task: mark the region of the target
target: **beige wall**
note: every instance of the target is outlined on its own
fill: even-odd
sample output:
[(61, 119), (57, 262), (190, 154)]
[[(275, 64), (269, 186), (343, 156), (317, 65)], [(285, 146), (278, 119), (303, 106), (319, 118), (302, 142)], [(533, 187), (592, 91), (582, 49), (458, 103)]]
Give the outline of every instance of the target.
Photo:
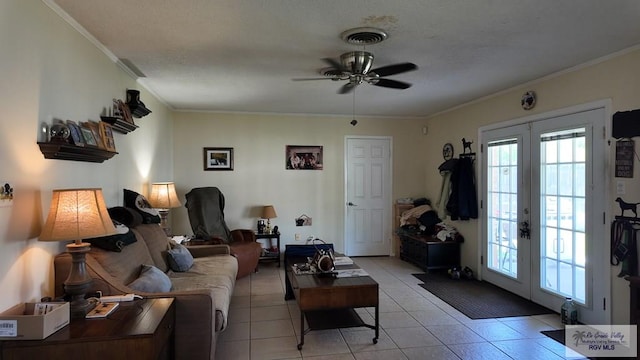
[(77, 121), (98, 120), (103, 107), (110, 105), (112, 98), (124, 98), (126, 88), (141, 88), (135, 81), (119, 69), (109, 58), (39, 0), (2, 0), (0, 4), (0, 105), (2, 112), (0, 123), (0, 183), (9, 182), (14, 188), (15, 199), (11, 206), (0, 207), (0, 311), (24, 301), (33, 301), (52, 294), (52, 256), (64, 250), (64, 243), (41, 243), (36, 240), (48, 210), (52, 188), (102, 187), (107, 206), (122, 205), (122, 188), (144, 191), (148, 182), (170, 180), (172, 175), (172, 151), (171, 113), (147, 93), (142, 91), (142, 99), (154, 113), (137, 121), (141, 128), (127, 135), (115, 133), (115, 141), (119, 154), (101, 164), (44, 159), (37, 145), (39, 124), (43, 122), (51, 123), (53, 118)]
[[(0, 181), (14, 185), (16, 199), (10, 207), (0, 207), (0, 288), (5, 296), (0, 297), (0, 311), (23, 301), (32, 301), (51, 293), (51, 256), (64, 250), (63, 244), (47, 244), (36, 242), (40, 227), (48, 209), (52, 188), (103, 187), (108, 206), (122, 204), (122, 187), (145, 192), (149, 182), (175, 180), (182, 200), (189, 189), (199, 186), (219, 186), (227, 197), (227, 217), (231, 228), (255, 227), (259, 206), (274, 203), (279, 217), (272, 222), (281, 228), (284, 243), (293, 242), (293, 234), (312, 235), (334, 242), (342, 249), (344, 219), (343, 178), (344, 139), (346, 135), (389, 136), (393, 138), (393, 198), (425, 195), (435, 201), (442, 180), (436, 168), (442, 162), (441, 151), (444, 142), (452, 142), (459, 152), (461, 137), (477, 140), (478, 127), (603, 99), (611, 99), (614, 111), (640, 108), (640, 50), (572, 72), (507, 92), (428, 119), (360, 119), (356, 128), (349, 125), (350, 118), (285, 115), (194, 113), (181, 112), (173, 114), (143, 90), (142, 98), (153, 113), (138, 121), (139, 129), (127, 135), (116, 134), (116, 144), (120, 154), (102, 164), (43, 159), (36, 144), (39, 124), (56, 118), (77, 120), (97, 119), (100, 112), (115, 97), (122, 98), (126, 88), (142, 88), (100, 51), (39, 0), (5, 0), (0, 3), (0, 109), (4, 110), (0, 124)], [(323, 145), (325, 170), (321, 171), (284, 171), (284, 146), (289, 145)], [(233, 147), (235, 151), (235, 170), (231, 172), (206, 172), (202, 170), (202, 147)], [(611, 273), (614, 323), (628, 322), (628, 288), (625, 281), (616, 277), (619, 269), (612, 266)], [(467, 239), (463, 247), (463, 265), (477, 263), (477, 221), (454, 222)], [(191, 233), (184, 207), (172, 210), (174, 233)], [(522, 93), (530, 88), (538, 92), (538, 106), (529, 113), (520, 109), (519, 100)], [(639, 167), (636, 162), (634, 179), (624, 181), (627, 189), (626, 200), (640, 202)], [(313, 217), (313, 227), (295, 227), (293, 219), (303, 213)], [(606, 175), (610, 180), (612, 196), (615, 192), (612, 171)], [(429, 130), (426, 136), (421, 131), (426, 124)]]
[[(300, 233), (303, 240), (312, 235), (336, 244), (337, 249), (343, 251), (344, 223), (344, 144), (346, 135), (387, 136), (393, 137), (393, 191), (392, 198), (424, 196), (425, 171), (425, 161), (428, 155), (424, 150), (426, 136), (422, 134), (423, 121), (414, 119), (370, 119), (358, 118), (358, 124), (354, 127), (349, 124), (351, 118), (307, 116), (199, 113), (180, 112), (175, 114), (174, 129), (174, 159), (175, 179), (180, 197), (184, 200), (184, 194), (194, 187), (207, 186), (217, 186), (225, 194), (226, 202), (225, 216), (230, 228), (255, 228), (261, 206), (268, 204), (274, 204), (278, 217), (271, 222), (279, 226), (282, 236), (282, 243), (293, 243), (295, 233)], [(285, 170), (285, 145), (322, 145), (324, 153), (324, 169), (320, 171), (303, 171)], [(203, 147), (234, 147), (234, 171), (203, 171)], [(192, 233), (189, 224), (185, 208), (172, 210), (174, 233)], [(303, 213), (313, 218), (312, 226), (296, 227), (293, 220)]]
[[(477, 141), (479, 128), (486, 125), (502, 122), (600, 100), (611, 100), (613, 112), (640, 108), (640, 51), (636, 50), (593, 65), (511, 90), (490, 98), (429, 118), (429, 140), (435, 140), (426, 142), (426, 152), (430, 153), (439, 151), (444, 143), (452, 142), (458, 154), (462, 146), (460, 140), (463, 137)], [(628, 323), (629, 293), (627, 281), (617, 277), (620, 267), (611, 267), (610, 274), (613, 306), (612, 319), (615, 323)], [(608, 174), (603, 174), (610, 182), (610, 216), (619, 214), (619, 210), (613, 200), (616, 196), (615, 187), (617, 181), (625, 182), (627, 194), (622, 197), (632, 202), (640, 202), (639, 164), (636, 160), (633, 179), (615, 179), (612, 165)], [(453, 223), (465, 234), (466, 239), (463, 249), (463, 264), (477, 264), (478, 252), (478, 221), (463, 222), (458, 221)], [(537, 106), (531, 111), (523, 111), (520, 106), (520, 97), (526, 90), (535, 90), (538, 96)], [(426, 187), (427, 195), (432, 197), (436, 196), (440, 179), (434, 171), (427, 176)], [(428, 157), (426, 163), (427, 169), (435, 169), (441, 161), (436, 157)], [(614, 164), (615, 148), (611, 151), (610, 163)], [(477, 143), (472, 148), (477, 151)], [(640, 145), (636, 143), (636, 152)]]

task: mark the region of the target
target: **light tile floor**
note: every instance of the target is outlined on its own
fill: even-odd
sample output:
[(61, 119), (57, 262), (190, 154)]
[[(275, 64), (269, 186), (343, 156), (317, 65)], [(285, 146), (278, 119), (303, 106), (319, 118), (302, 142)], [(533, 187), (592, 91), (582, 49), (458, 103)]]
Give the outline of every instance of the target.
[[(418, 268), (396, 258), (385, 257), (353, 258), (357, 264), (368, 272), (380, 284), (380, 337), (377, 344), (372, 344), (373, 330), (364, 327), (309, 332), (305, 337), (305, 345), (301, 351), (296, 350), (300, 331), (299, 319), (300, 315), (295, 300), (284, 301), (284, 268), (279, 268), (272, 264), (260, 264), (260, 271), (237, 281), (230, 307), (228, 328), (218, 337), (216, 359), (230, 360), (311, 359), (315, 360), (424, 359), (565, 359), (565, 347), (540, 333), (541, 330), (558, 329), (562, 326), (558, 315), (548, 315), (494, 319), (472, 320), (418, 285), (420, 281), (410, 274), (421, 272)], [(365, 322), (373, 324), (373, 308), (357, 310)]]

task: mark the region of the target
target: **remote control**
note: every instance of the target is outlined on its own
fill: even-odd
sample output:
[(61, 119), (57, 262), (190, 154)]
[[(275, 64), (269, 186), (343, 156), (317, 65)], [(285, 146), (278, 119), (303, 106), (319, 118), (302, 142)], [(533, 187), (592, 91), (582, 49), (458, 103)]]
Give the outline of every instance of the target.
[(136, 295), (132, 294), (125, 294), (125, 295), (105, 296), (103, 296), (99, 298), (101, 302), (116, 302), (129, 301), (133, 301)]

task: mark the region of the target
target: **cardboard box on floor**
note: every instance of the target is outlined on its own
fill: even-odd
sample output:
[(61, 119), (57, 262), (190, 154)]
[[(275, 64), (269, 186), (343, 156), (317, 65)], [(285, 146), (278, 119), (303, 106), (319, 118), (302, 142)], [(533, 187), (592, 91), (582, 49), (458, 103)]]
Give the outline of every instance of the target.
[(42, 315), (33, 315), (36, 303), (22, 303), (0, 313), (0, 340), (29, 340), (44, 339), (50, 335), (68, 325), (70, 321), (70, 311), (69, 302), (63, 303), (42, 303), (54, 305), (53, 309)]

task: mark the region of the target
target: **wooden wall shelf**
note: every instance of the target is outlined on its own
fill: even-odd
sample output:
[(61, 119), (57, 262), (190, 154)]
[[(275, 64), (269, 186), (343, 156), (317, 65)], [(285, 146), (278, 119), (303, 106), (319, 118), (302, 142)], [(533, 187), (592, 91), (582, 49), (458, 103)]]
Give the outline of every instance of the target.
[(65, 143), (53, 142), (38, 142), (41, 151), (46, 159), (53, 159), (79, 161), (101, 163), (119, 153), (116, 152), (108, 151), (100, 148), (87, 146), (81, 147)]
[(101, 116), (102, 121), (109, 123), (112, 127), (114, 131), (121, 133), (126, 134), (138, 128), (138, 126), (132, 123), (130, 123), (120, 118), (109, 116)]

